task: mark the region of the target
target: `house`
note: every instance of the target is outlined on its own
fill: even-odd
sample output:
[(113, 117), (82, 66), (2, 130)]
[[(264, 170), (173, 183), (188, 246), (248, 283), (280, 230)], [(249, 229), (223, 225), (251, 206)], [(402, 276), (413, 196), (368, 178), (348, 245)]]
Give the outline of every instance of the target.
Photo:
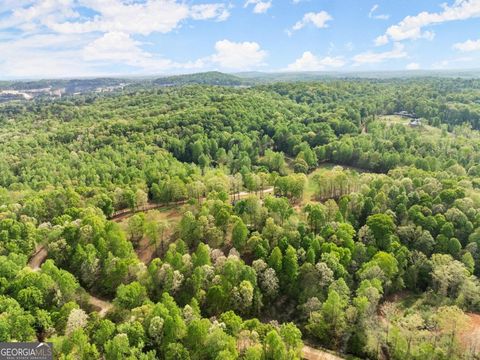
[(401, 111), (399, 112), (395, 112), (394, 115), (395, 115), (407, 118), (413, 119), (417, 119), (417, 115), (413, 113), (409, 113), (406, 111)]
[(409, 126), (414, 127), (422, 126), (421, 125), (421, 120), (419, 118), (415, 118), (410, 120)]

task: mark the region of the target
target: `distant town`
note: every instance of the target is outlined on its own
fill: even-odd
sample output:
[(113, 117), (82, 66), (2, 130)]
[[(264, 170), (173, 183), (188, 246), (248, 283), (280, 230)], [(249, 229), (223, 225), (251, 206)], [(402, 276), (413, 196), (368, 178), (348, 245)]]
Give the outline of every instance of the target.
[(23, 82), (16, 82), (8, 83), (0, 87), (0, 103), (18, 100), (32, 100), (37, 98), (52, 99), (56, 99), (66, 95), (78, 95), (92, 92), (97, 93), (112, 92), (117, 90), (121, 90), (129, 83), (124, 80), (114, 79), (94, 79), (90, 80), (71, 80)]

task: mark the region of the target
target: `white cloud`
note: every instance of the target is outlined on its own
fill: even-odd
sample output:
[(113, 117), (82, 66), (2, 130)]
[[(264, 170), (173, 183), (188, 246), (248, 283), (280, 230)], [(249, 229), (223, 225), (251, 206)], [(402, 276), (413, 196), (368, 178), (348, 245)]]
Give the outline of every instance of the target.
[(379, 5), (377, 4), (375, 4), (371, 9), (368, 15), (369, 18), (381, 20), (387, 20), (391, 17), (390, 16), (389, 14), (376, 14), (377, 9), (378, 11)]
[(4, 77), (15, 78), (25, 78), (79, 76), (99, 76), (118, 75), (116, 66), (129, 66), (129, 74), (154, 74), (178, 71), (204, 70), (220, 68), (230, 70), (247, 70), (263, 65), (267, 54), (256, 42), (234, 42), (227, 40), (218, 41), (214, 46), (215, 50), (212, 55), (191, 61), (177, 62), (164, 57), (159, 54), (145, 51), (142, 47), (142, 43), (134, 39), (131, 35), (120, 32), (109, 32), (100, 36), (91, 34), (71, 34), (35, 35), (18, 39), (10, 39), (0, 42), (0, 72)]
[(381, 35), (376, 38), (374, 42), (376, 46), (380, 46), (388, 44), (389, 40), (387, 35)]
[(83, 50), (83, 58), (87, 61), (105, 61), (117, 63), (123, 63), (134, 66), (141, 65), (147, 59), (151, 58), (151, 54), (144, 51), (140, 48), (141, 43), (134, 40), (127, 34), (119, 32), (110, 32), (105, 34), (101, 37), (88, 44)]
[(326, 57), (320, 58), (316, 56), (309, 51), (305, 51), (301, 57), (297, 59), (294, 63), (288, 65), (286, 71), (317, 71), (324, 70), (328, 68), (339, 68), (345, 65), (346, 62), (343, 57), (332, 57), (328, 56)]
[[(184, 62), (176, 62), (165, 58), (157, 53), (149, 52), (143, 49), (144, 42), (134, 35), (149, 35), (153, 33), (167, 33), (179, 28), (186, 20), (200, 20), (223, 21), (229, 17), (229, 6), (219, 1), (195, 5), (183, 0), (0, 0), (0, 72), (5, 77), (40, 77), (116, 75), (110, 72), (128, 65), (131, 73), (146, 73), (170, 71), (174, 69), (196, 69), (217, 65), (207, 58)], [(84, 14), (84, 8), (95, 14), (88, 16)]]
[(0, 14), (2, 13), (11, 11), (17, 7), (21, 7), (26, 6), (32, 3), (32, 1), (30, 0), (2, 0), (0, 3)]
[(442, 11), (434, 13), (426, 12), (422, 12), (414, 16), (407, 16), (399, 23), (388, 28), (384, 35), (388, 41), (400, 41), (410, 39), (421, 39), (419, 38), (433, 39), (434, 35), (433, 31), (422, 31), (425, 27), (442, 23), (480, 17), (480, 0), (455, 0), (452, 5), (442, 4)]
[[(83, 62), (77, 47), (85, 45), (89, 41), (89, 37), (74, 35), (40, 34), (0, 42), (0, 72), (4, 77), (31, 78), (45, 77), (86, 76), (95, 76), (100, 74)], [(53, 53), (52, 49), (56, 49)]]
[(479, 51), (480, 49), (480, 39), (478, 40), (468, 40), (462, 43), (457, 43), (453, 45), (454, 49), (461, 50), (459, 51), (466, 52)]
[(223, 21), (227, 20), (230, 14), (227, 8), (222, 4), (202, 4), (198, 5), (191, 6), (191, 15), (192, 19), (197, 20), (203, 20), (214, 19), (218, 21)]
[[(374, 41), (374, 44), (377, 46), (381, 46), (385, 45), (389, 43), (389, 36), (386, 34), (378, 36)], [(428, 40), (433, 40), (435, 36), (435, 33), (431, 31), (424, 31), (419, 38), (422, 38)]]
[(252, 0), (247, 0), (245, 3), (244, 7), (248, 7), (250, 5), (254, 5), (253, 10), (254, 13), (259, 14), (264, 13), (269, 9), (270, 9), (272, 5), (272, 1)]
[(317, 13), (310, 12), (305, 14), (301, 20), (294, 24), (292, 28), (293, 32), (299, 30), (310, 24), (318, 28), (324, 28), (328, 27), (328, 22), (334, 19), (331, 15), (325, 11), (321, 11)]
[(234, 42), (227, 40), (222, 40), (215, 43), (215, 51), (212, 55), (192, 61), (183, 63), (175, 62), (157, 55), (142, 50), (141, 43), (134, 40), (128, 34), (117, 32), (110, 32), (92, 42), (85, 47), (83, 51), (83, 56), (84, 60), (96, 63), (115, 63), (124, 64), (138, 68), (138, 72), (147, 73), (166, 71), (178, 69), (182, 70), (219, 68), (231, 70), (248, 70), (263, 65), (267, 55), (266, 51), (262, 50), (259, 44), (255, 42)]
[(245, 70), (264, 65), (264, 60), (267, 56), (267, 52), (261, 49), (260, 45), (255, 42), (234, 42), (227, 40), (223, 40), (216, 42), (215, 47), (216, 52), (208, 60), (218, 65), (222, 68), (228, 69)]
[(358, 54), (353, 58), (355, 65), (380, 63), (390, 59), (396, 59), (408, 57), (403, 45), (399, 43), (395, 43), (392, 50), (383, 52), (372, 52), (370, 51)]
[(21, 52), (23, 51), (40, 49), (47, 50), (52, 48), (65, 50), (68, 49), (75, 49), (79, 44), (82, 45), (87, 43), (91, 38), (88, 36), (57, 34), (34, 34), (36, 35), (26, 36), (20, 38), (12, 39), (6, 42), (0, 42), (0, 58), (7, 54), (13, 53), (17, 51)]
[(413, 62), (408, 64), (407, 63), (406, 70), (416, 70), (420, 69), (420, 65), (417, 63)]
[(73, 0), (46, 0), (37, 2), (27, 1), (10, 2), (6, 4), (10, 6), (8, 14), (0, 20), (0, 29), (6, 29), (15, 27), (21, 30), (31, 32), (38, 29), (40, 26), (44, 26), (47, 22), (56, 21), (63, 21), (69, 18), (76, 18), (80, 15), (73, 10)]
[[(39, 24), (59, 33), (121, 32), (129, 34), (135, 34), (148, 35), (155, 32), (162, 33), (167, 33), (179, 27), (183, 21), (188, 19), (199, 20), (211, 20), (222, 21), (227, 19), (230, 15), (227, 6), (221, 3), (209, 3), (189, 6), (185, 2), (176, 0), (147, 0), (140, 2), (113, 0), (43, 0), (27, 6), (16, 6), (10, 15), (0, 21), (0, 30), (14, 26), (21, 27), (31, 27)], [(75, 10), (79, 5), (97, 13), (94, 17), (81, 17)]]
[[(146, 52), (140, 48), (141, 43), (134, 40), (128, 34), (111, 32), (103, 35), (96, 39), (90, 34), (44, 34), (28, 36), (18, 39), (9, 40), (0, 42), (0, 72), (5, 77), (28, 78), (50, 77), (117, 75), (111, 65), (127, 65), (132, 68), (131, 72), (139, 74), (146, 73), (162, 72), (174, 69), (189, 69), (196, 68), (204, 63), (176, 63), (157, 55)], [(108, 66), (109, 70), (101, 66)]]

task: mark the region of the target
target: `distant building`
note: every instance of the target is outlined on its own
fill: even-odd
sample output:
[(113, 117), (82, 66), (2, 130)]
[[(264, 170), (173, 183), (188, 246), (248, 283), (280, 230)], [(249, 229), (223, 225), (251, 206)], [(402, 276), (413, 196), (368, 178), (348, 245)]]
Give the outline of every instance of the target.
[(409, 126), (414, 127), (422, 126), (421, 125), (421, 120), (418, 118), (414, 118), (416, 119), (411, 119), (409, 125)]
[(422, 126), (421, 125), (421, 121), (419, 117), (414, 113), (410, 113), (406, 111), (398, 111), (400, 112), (395, 112), (394, 115), (395, 115), (410, 119), (409, 126), (414, 127)]
[(417, 115), (413, 113), (409, 113), (406, 111), (401, 111), (399, 112), (395, 112), (394, 115), (395, 115), (407, 118), (414, 119), (418, 119)]

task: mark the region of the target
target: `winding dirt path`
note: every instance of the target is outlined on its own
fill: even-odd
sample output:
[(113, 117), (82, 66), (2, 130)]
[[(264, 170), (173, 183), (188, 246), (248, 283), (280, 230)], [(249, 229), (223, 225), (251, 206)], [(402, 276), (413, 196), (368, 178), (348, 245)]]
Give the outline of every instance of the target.
[(343, 360), (345, 359), (338, 356), (322, 350), (320, 349), (316, 349), (306, 345), (304, 345), (302, 349), (302, 358), (306, 360)]
[[(188, 200), (182, 200), (177, 202), (166, 204), (149, 203), (134, 209), (126, 209), (120, 210), (112, 214), (108, 219), (117, 222), (119, 222), (127, 218), (136, 213), (143, 212), (147, 212), (151, 210), (159, 209), (167, 207), (180, 206), (186, 204)], [(235, 195), (233, 200), (237, 200), (245, 198), (251, 195), (260, 194), (266, 194), (273, 193), (275, 187), (269, 187), (261, 191), (253, 192), (243, 191)], [(204, 196), (202, 199), (203, 200), (207, 199)]]
[(240, 199), (250, 196), (250, 195), (263, 194), (273, 193), (274, 189), (274, 187), (268, 187), (268, 188), (261, 190), (263, 191), (253, 192), (243, 191), (235, 195), (238, 197), (239, 195)]
[[(39, 271), (41, 266), (45, 261), (48, 255), (47, 249), (42, 245), (38, 245), (35, 252), (28, 262), (28, 266), (34, 271)], [(108, 301), (100, 299), (90, 294), (89, 295), (89, 304), (98, 312), (101, 317), (105, 316), (108, 311), (112, 308), (113, 304)]]
[(116, 212), (111, 216), (108, 219), (115, 222), (120, 222), (129, 217), (137, 213), (142, 212), (146, 212), (157, 209), (174, 206), (180, 206), (186, 204), (186, 200), (168, 204), (161, 204), (149, 203), (143, 206), (133, 209), (128, 209), (120, 210)]
[[(42, 245), (37, 246), (35, 254), (29, 259), (28, 266), (34, 271), (39, 271), (41, 266), (45, 261), (48, 255), (47, 249)], [(89, 304), (98, 312), (101, 317), (104, 317), (108, 311), (112, 308), (113, 304), (108, 301), (100, 299), (90, 294), (89, 295)]]
[(47, 249), (42, 245), (38, 245), (37, 244), (36, 251), (29, 260), (27, 265), (35, 271), (38, 271), (46, 259), (48, 255)]
[[(155, 209), (171, 206), (173, 204), (153, 204), (151, 203), (135, 210), (127, 209), (116, 213), (109, 219), (118, 222), (138, 212), (146, 212)], [(29, 258), (28, 265), (33, 271), (39, 271), (41, 266), (49, 256), (46, 247), (43, 245), (38, 245), (34, 254)], [(113, 304), (106, 300), (101, 299), (89, 294), (89, 304), (98, 312), (101, 317), (105, 316), (108, 311), (112, 308)], [(148, 263), (151, 259), (152, 255), (147, 252), (145, 256), (139, 256), (140, 261)], [(255, 193), (245, 191), (235, 195), (240, 199), (247, 197)], [(264, 194), (273, 193), (274, 187), (269, 187), (258, 193)], [(176, 206), (180, 206), (186, 203), (186, 201), (181, 201), (174, 204)]]
[(460, 334), (460, 341), (466, 351), (470, 351), (473, 354), (478, 354), (480, 351), (480, 314), (476, 313), (464, 313), (468, 318), (468, 322), (466, 327)]
[[(306, 345), (302, 349), (302, 358), (306, 360), (345, 360), (342, 358), (334, 355), (320, 349), (316, 349)], [(35, 271), (38, 271), (48, 255), (47, 249), (42, 244), (36, 247), (36, 251), (29, 261), (27, 265)], [(89, 298), (88, 302), (98, 313), (100, 317), (104, 317), (113, 306), (113, 305), (110, 301), (104, 300), (89, 294)], [(139, 211), (130, 211), (121, 214), (114, 219), (118, 221)], [(239, 200), (253, 194), (249, 192), (241, 192), (237, 195)], [(273, 193), (274, 189), (272, 186), (259, 193), (264, 194)], [(154, 205), (140, 211), (147, 211), (158, 208), (157, 204), (149, 204)]]
[(96, 297), (90, 294), (89, 300), (89, 304), (97, 311), (100, 316), (100, 317), (104, 317), (108, 311), (112, 308), (113, 304), (110, 302)]

